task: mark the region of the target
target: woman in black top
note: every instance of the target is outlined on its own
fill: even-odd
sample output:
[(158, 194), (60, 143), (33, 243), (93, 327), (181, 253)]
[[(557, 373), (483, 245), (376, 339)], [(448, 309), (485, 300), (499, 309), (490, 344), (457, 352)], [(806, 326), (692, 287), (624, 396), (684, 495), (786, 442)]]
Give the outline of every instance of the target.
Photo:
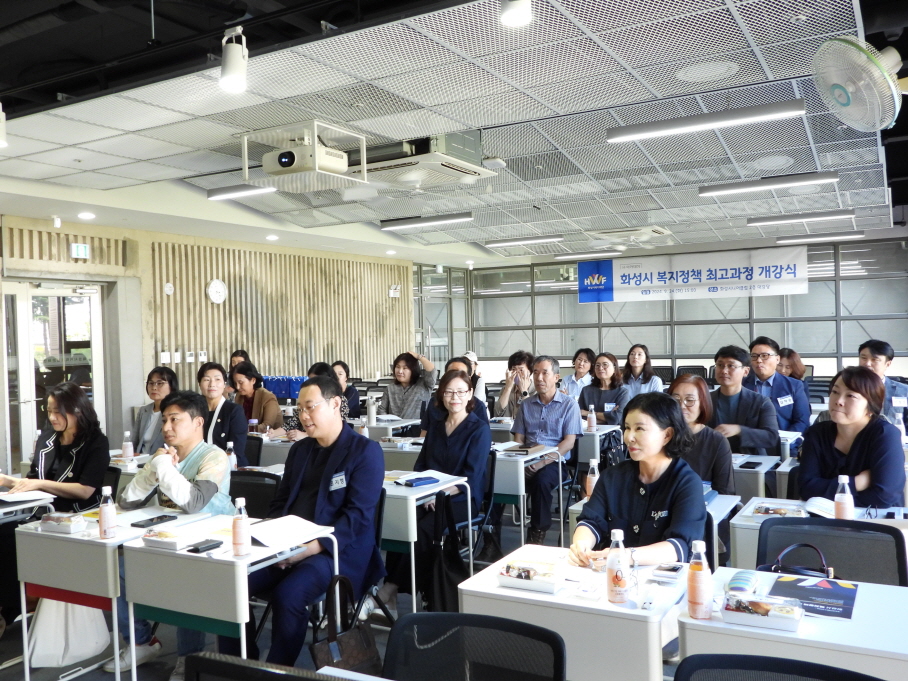
[(224, 397), (224, 390), (227, 380), (227, 372), (223, 366), (214, 362), (206, 362), (197, 371), (197, 379), (200, 393), (206, 398), (208, 405), (208, 413), (204, 425), (205, 441), (226, 451), (228, 442), (232, 442), (237, 464), (240, 468), (248, 466), (245, 450), (247, 440), (248, 426), (242, 407)]
[(579, 399), (581, 414), (584, 419), (588, 416), (588, 407), (593, 406), (598, 424), (613, 425), (620, 424), (626, 406), (630, 398), (627, 388), (622, 385), (622, 376), (617, 367), (617, 358), (610, 353), (600, 353), (595, 359), (593, 367), (594, 377), (589, 385), (584, 387), (581, 391)]
[(712, 416), (712, 404), (707, 383), (703, 378), (695, 375), (687, 374), (676, 377), (669, 389), (669, 394), (680, 404), (683, 417), (694, 435), (694, 445), (683, 457), (704, 482), (710, 482), (712, 489), (723, 495), (731, 495), (735, 493), (735, 487), (732, 460), (732, 452), (727, 438), (706, 425)]
[[(28, 476), (22, 479), (0, 474), (0, 488), (8, 488), (12, 493), (42, 491), (56, 496), (52, 503), (57, 512), (80, 512), (99, 506), (100, 491), (110, 460), (108, 439), (102, 432), (94, 409), (83, 388), (71, 381), (53, 387), (47, 394), (47, 415), (52, 429), (41, 434)], [(14, 523), (0, 524), (0, 607), (4, 619), (11, 622), (20, 612), (16, 567)]]
[(360, 418), (361, 412), (361, 399), (357, 389), (352, 383), (348, 384), (350, 373), (349, 366), (344, 362), (339, 360), (332, 363), (331, 368), (341, 386), (343, 393), (343, 397), (347, 400), (349, 418)]
[(689, 560), (691, 542), (703, 538), (706, 516), (701, 480), (682, 457), (692, 446), (693, 437), (683, 418), (677, 402), (663, 392), (640, 394), (628, 403), (623, 420), (624, 440), (631, 458), (604, 470), (578, 520), (568, 560), (575, 565), (588, 566), (593, 559), (607, 558), (612, 528), (624, 530), (624, 545), (631, 549), (632, 563), (646, 565)]

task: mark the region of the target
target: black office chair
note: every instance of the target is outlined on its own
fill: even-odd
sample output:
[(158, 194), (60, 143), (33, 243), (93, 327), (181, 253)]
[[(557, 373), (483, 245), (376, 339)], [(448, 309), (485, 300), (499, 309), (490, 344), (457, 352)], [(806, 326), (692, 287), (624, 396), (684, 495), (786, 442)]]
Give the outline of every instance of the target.
[[(784, 549), (796, 543), (811, 543), (822, 551), (836, 578), (880, 584), (908, 586), (908, 567), (905, 538), (900, 529), (887, 525), (857, 520), (811, 518), (772, 518), (764, 520), (760, 526), (757, 553), (757, 565), (772, 564)], [(795, 549), (785, 557), (786, 564), (814, 566), (819, 559), (811, 549)]]
[(665, 386), (667, 386), (674, 380), (674, 371), (672, 367), (660, 366), (652, 368), (655, 375), (657, 375), (662, 381)]
[(103, 478), (102, 485), (111, 487), (113, 498), (116, 500), (118, 492), (118, 488), (121, 475), (122, 472), (120, 468), (116, 466), (109, 466), (106, 471)]
[(235, 501), (239, 496), (246, 499), (246, 509), (249, 516), (253, 518), (266, 518), (272, 502), (276, 494), (282, 479), (280, 475), (264, 471), (246, 471), (240, 470), (231, 472), (230, 487), (230, 498)]
[(251, 436), (247, 438), (244, 452), (249, 466), (258, 466), (260, 465), (263, 442), (262, 438), (257, 436)]
[(706, 368), (698, 365), (686, 365), (677, 367), (676, 376), (687, 374), (698, 376), (707, 379), (708, 377)]
[(430, 613), (418, 612), (401, 617), (391, 630), (387, 644), (382, 677), (399, 681), (521, 681), (564, 681), (566, 677), (566, 656), (564, 639), (557, 633), (541, 627), (510, 619), (482, 615), (458, 613)]
[(796, 500), (800, 499), (799, 486), (799, 465), (795, 465), (789, 470), (786, 493), (786, 498), (789, 499)]
[(674, 673), (674, 681), (881, 681), (879, 678), (848, 670), (800, 660), (750, 655), (716, 654), (698, 654), (683, 658)]

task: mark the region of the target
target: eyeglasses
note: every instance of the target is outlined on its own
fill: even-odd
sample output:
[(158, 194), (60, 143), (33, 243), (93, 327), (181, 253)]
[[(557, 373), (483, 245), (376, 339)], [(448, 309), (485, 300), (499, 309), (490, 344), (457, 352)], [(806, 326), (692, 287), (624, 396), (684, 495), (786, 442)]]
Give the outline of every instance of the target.
[(769, 359), (770, 357), (777, 356), (776, 353), (752, 353), (749, 358), (753, 361), (761, 360), (765, 361)]
[(695, 405), (699, 401), (697, 397), (690, 396), (682, 398), (680, 396), (672, 395), (673, 399), (682, 404), (689, 407)]
[(877, 365), (883, 364), (889, 360), (884, 356), (874, 356), (872, 357), (863, 356), (859, 357), (859, 362), (869, 362), (870, 364)]
[(323, 400), (315, 403), (307, 407), (296, 407), (294, 411), (298, 418), (303, 411), (304, 412), (311, 415), (314, 410), (320, 405), (328, 401), (323, 399)]
[(739, 364), (724, 364), (716, 363), (715, 368), (717, 372), (725, 371), (727, 370), (731, 372), (743, 368), (743, 365)]
[(449, 398), (456, 396), (456, 397), (461, 398), (465, 397), (470, 391), (465, 391), (463, 390), (459, 391), (447, 390), (443, 392), (443, 396)]
[(607, 362), (608, 363), (599, 363), (595, 364), (595, 368), (598, 369), (607, 369), (612, 367), (613, 365), (612, 364)]
[(157, 389), (162, 387), (168, 384), (167, 381), (163, 381), (159, 380), (160, 381), (147, 381), (146, 386)]

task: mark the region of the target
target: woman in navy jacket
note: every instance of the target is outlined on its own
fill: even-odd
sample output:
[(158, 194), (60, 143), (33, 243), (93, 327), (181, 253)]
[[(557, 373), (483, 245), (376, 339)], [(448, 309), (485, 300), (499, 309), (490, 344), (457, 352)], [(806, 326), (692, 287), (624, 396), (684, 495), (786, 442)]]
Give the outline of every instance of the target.
[[(456, 476), (465, 476), (470, 487), (472, 516), (476, 517), (482, 501), (484, 478), (492, 441), (489, 423), (480, 418), (474, 409), (472, 382), (465, 371), (451, 370), (442, 377), (435, 395), (436, 408), (445, 418), (430, 419), (422, 448), (414, 467), (416, 471), (433, 470)], [(417, 590), (425, 594), (430, 576), (429, 554), (431, 550), (434, 531), (434, 500), (425, 504), (417, 512), (418, 536), (415, 548)], [(411, 589), (410, 562), (406, 555), (389, 552), (387, 562), (389, 574), (379, 594), (385, 603), (394, 601), (398, 589), (407, 594)], [(465, 486), (461, 485), (447, 489), (453, 497), (453, 511), (457, 523), (468, 519)]]
[(663, 392), (642, 393), (628, 403), (623, 419), (624, 439), (631, 458), (604, 470), (581, 514), (573, 538), (569, 559), (573, 564), (586, 566), (594, 559), (604, 559), (609, 552), (611, 529), (624, 530), (624, 545), (631, 549), (632, 563), (646, 565), (675, 561), (688, 562), (692, 541), (703, 538), (706, 516), (701, 479), (682, 458), (692, 445), (693, 437), (675, 400)]
[(884, 508), (904, 505), (904, 490), (905, 482), (904, 457), (899, 430), (880, 416), (885, 397), (885, 387), (873, 371), (865, 367), (848, 367), (835, 376), (830, 387), (829, 408), (830, 420), (816, 423), (806, 431), (800, 459), (799, 483), (801, 498), (820, 497), (834, 499), (838, 486), (837, 475), (847, 475), (856, 506)]
[(197, 380), (200, 392), (208, 401), (208, 413), (204, 425), (205, 442), (226, 451), (228, 442), (232, 442), (238, 467), (248, 466), (245, 450), (246, 446), (248, 427), (242, 407), (224, 397), (224, 391), (227, 384), (227, 372), (223, 366), (214, 362), (206, 362), (197, 371)]
[[(317, 375), (305, 383), (299, 394), (300, 421), (308, 436), (291, 447), (282, 481), (268, 513), (273, 518), (294, 514), (319, 525), (333, 526), (338, 547), (340, 573), (350, 578), (357, 596), (384, 576), (384, 568), (375, 539), (375, 515), (384, 479), (384, 462), (380, 446), (347, 427), (340, 414), (341, 390), (335, 378)], [(293, 666), (305, 641), (308, 622), (308, 606), (326, 593), (332, 577), (334, 544), (327, 538), (306, 543), (306, 551), (249, 575), (249, 594), (254, 595), (270, 591), (273, 606), (272, 645), (266, 661)], [(239, 655), (239, 639), (219, 637), (219, 650), (224, 653)], [(255, 618), (251, 617), (246, 627), (250, 658), (256, 659), (258, 654), (254, 641)]]

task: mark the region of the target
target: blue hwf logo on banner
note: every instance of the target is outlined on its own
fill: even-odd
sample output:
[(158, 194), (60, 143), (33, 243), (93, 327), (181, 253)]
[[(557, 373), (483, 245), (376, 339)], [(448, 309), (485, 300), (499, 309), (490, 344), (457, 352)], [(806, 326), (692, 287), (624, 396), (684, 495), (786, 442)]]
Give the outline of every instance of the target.
[(579, 303), (612, 302), (614, 299), (613, 260), (608, 260), (578, 262), (579, 296)]

